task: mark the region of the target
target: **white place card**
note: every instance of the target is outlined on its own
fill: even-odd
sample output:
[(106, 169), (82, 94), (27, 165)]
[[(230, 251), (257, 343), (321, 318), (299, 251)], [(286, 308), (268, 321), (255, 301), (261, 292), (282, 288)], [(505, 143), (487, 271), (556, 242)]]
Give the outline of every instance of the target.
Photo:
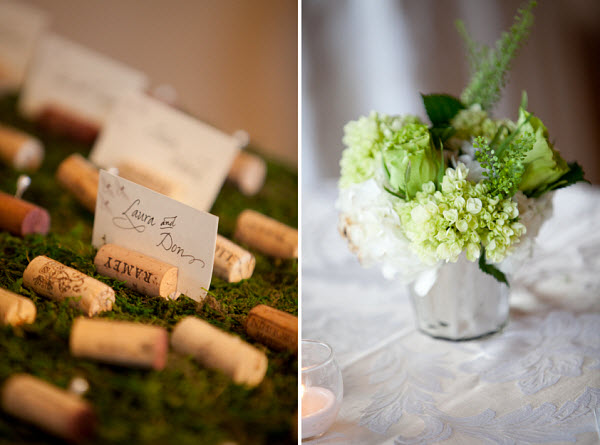
[(239, 143), (237, 139), (206, 124), (153, 98), (139, 94), (132, 94), (119, 100), (102, 130), (90, 155), (91, 161), (104, 168), (126, 166), (129, 172), (131, 165), (137, 165), (141, 175), (148, 177), (153, 176), (162, 186), (158, 190), (197, 209), (206, 211), (210, 209), (219, 192), (233, 162), (239, 151)]
[(39, 44), (24, 84), (20, 99), (19, 107), (21, 112), (30, 119), (34, 119), (49, 105), (61, 108), (99, 127), (103, 125), (112, 107), (118, 98), (131, 92), (144, 90), (149, 82), (146, 75), (98, 53), (56, 35), (46, 35)]
[(182, 293), (197, 301), (201, 301), (205, 296), (211, 282), (217, 233), (218, 217), (195, 209), (101, 169), (100, 174), (92, 240), (92, 244), (97, 248), (109, 243), (118, 245), (141, 253), (178, 267), (177, 297)]
[(36, 43), (47, 27), (49, 22), (49, 17), (47, 13), (41, 10), (23, 3), (14, 1), (0, 1), (0, 86), (4, 88), (17, 89), (23, 82), (28, 64), (33, 55)]

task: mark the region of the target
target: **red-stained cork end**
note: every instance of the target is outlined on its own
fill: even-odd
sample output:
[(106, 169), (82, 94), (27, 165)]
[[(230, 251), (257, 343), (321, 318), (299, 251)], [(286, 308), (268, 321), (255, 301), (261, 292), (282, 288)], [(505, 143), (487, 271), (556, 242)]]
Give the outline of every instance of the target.
[(166, 366), (169, 344), (169, 338), (168, 334), (165, 330), (163, 335), (159, 336), (156, 341), (155, 348), (155, 356), (152, 367), (156, 370), (162, 370)]
[(71, 420), (68, 432), (68, 439), (75, 443), (80, 443), (85, 442), (95, 436), (95, 434), (97, 427), (97, 418), (93, 409), (89, 406), (82, 406)]
[(54, 106), (47, 106), (42, 111), (38, 117), (38, 122), (41, 127), (52, 133), (63, 136), (73, 140), (88, 144), (93, 143), (97, 137), (100, 129), (98, 125), (62, 108)]
[(37, 207), (30, 210), (25, 216), (22, 222), (21, 227), (21, 235), (24, 235), (36, 233), (42, 234), (44, 235), (48, 233), (50, 226), (50, 216), (48, 212), (44, 209)]

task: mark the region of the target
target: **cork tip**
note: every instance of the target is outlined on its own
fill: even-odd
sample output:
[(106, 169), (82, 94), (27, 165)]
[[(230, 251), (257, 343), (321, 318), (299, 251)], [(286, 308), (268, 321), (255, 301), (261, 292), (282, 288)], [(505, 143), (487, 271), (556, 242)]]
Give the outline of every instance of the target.
[(102, 311), (100, 304), (98, 301), (92, 301), (86, 304), (81, 304), (81, 301), (78, 305), (82, 312), (86, 314), (87, 316), (91, 318), (96, 315)]
[(268, 360), (265, 354), (249, 345), (253, 350), (251, 354), (248, 354), (246, 358), (250, 363), (245, 363), (238, 368), (233, 378), (234, 382), (249, 387), (256, 387), (262, 382), (266, 374), (268, 367)]
[(231, 268), (227, 277), (228, 282), (232, 283), (251, 278), (255, 267), (255, 257), (248, 252), (248, 253), (239, 259)]
[(78, 412), (73, 415), (67, 434), (67, 439), (75, 443), (79, 443), (86, 442), (94, 436), (97, 428), (97, 418), (95, 412), (87, 403), (85, 406), (78, 410)]
[(40, 166), (44, 157), (44, 149), (42, 144), (36, 139), (32, 138), (28, 138), (21, 146), (14, 159), (13, 160), (13, 165), (17, 170), (36, 171)]
[(167, 361), (169, 346), (169, 338), (168, 334), (165, 329), (157, 338), (155, 346), (155, 356), (153, 361), (152, 368), (159, 371), (165, 368)]
[(261, 190), (265, 182), (266, 176), (266, 163), (260, 158), (254, 157), (251, 164), (241, 176), (239, 180), (239, 188), (242, 193), (247, 196), (254, 196)]
[(260, 313), (264, 311), (268, 311), (271, 310), (271, 307), (263, 304), (259, 304), (255, 306), (248, 312), (248, 315), (251, 315)]
[(267, 168), (266, 163), (263, 159), (256, 155), (241, 151), (234, 160), (228, 175), (228, 180), (237, 186), (242, 193), (247, 196), (253, 196), (261, 190), (265, 181)]
[(16, 325), (28, 324), (34, 323), (37, 314), (37, 310), (35, 304), (30, 300), (23, 298), (19, 301), (18, 310), (16, 316)]
[(159, 288), (159, 295), (164, 298), (170, 298), (171, 295), (175, 295), (177, 290), (178, 278), (178, 267), (172, 267), (165, 272), (160, 283)]
[(48, 233), (50, 226), (50, 216), (48, 212), (44, 209), (39, 207), (33, 207), (27, 214), (23, 220), (21, 226), (21, 234), (24, 235), (36, 233), (44, 235)]

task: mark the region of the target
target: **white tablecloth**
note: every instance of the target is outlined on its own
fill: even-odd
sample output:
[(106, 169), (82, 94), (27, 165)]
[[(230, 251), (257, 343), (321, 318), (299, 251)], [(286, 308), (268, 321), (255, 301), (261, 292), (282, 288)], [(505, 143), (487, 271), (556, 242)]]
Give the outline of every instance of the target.
[(480, 340), (465, 342), (451, 342), (433, 339), (416, 330), (411, 306), (405, 286), (385, 280), (378, 269), (362, 269), (337, 232), (336, 183), (329, 182), (316, 189), (303, 189), (302, 254), (302, 337), (328, 342), (334, 349), (344, 380), (344, 400), (336, 423), (325, 435), (307, 443), (314, 444), (416, 444), (433, 443), (458, 444), (599, 443), (600, 395), (600, 189), (586, 185), (578, 185), (555, 192), (554, 215), (541, 229), (533, 259), (518, 274), (512, 284), (510, 322), (502, 333)]

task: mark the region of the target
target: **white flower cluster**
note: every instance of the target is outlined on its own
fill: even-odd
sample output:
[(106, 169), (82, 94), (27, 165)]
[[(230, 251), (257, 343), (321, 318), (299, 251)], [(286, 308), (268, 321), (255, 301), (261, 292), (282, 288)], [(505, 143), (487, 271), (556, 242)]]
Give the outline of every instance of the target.
[(538, 198), (528, 198), (521, 192), (517, 192), (513, 198), (517, 202), (519, 213), (519, 220), (527, 229), (526, 233), (520, 238), (520, 242), (513, 247), (510, 253), (502, 263), (498, 264), (500, 270), (508, 275), (512, 275), (528, 261), (532, 256), (535, 245), (535, 240), (544, 222), (552, 216), (553, 210), (553, 192), (547, 193)]
[(413, 281), (423, 272), (436, 266), (423, 264), (417, 255), (413, 253), (410, 247), (410, 242), (406, 237), (400, 224), (400, 219), (393, 207), (403, 201), (382, 189), (375, 179), (370, 179), (341, 189), (336, 206), (340, 212), (338, 229), (346, 239), (352, 252), (356, 254), (363, 266), (368, 267), (378, 263), (381, 267), (383, 274), (388, 280), (396, 278), (406, 283)]

